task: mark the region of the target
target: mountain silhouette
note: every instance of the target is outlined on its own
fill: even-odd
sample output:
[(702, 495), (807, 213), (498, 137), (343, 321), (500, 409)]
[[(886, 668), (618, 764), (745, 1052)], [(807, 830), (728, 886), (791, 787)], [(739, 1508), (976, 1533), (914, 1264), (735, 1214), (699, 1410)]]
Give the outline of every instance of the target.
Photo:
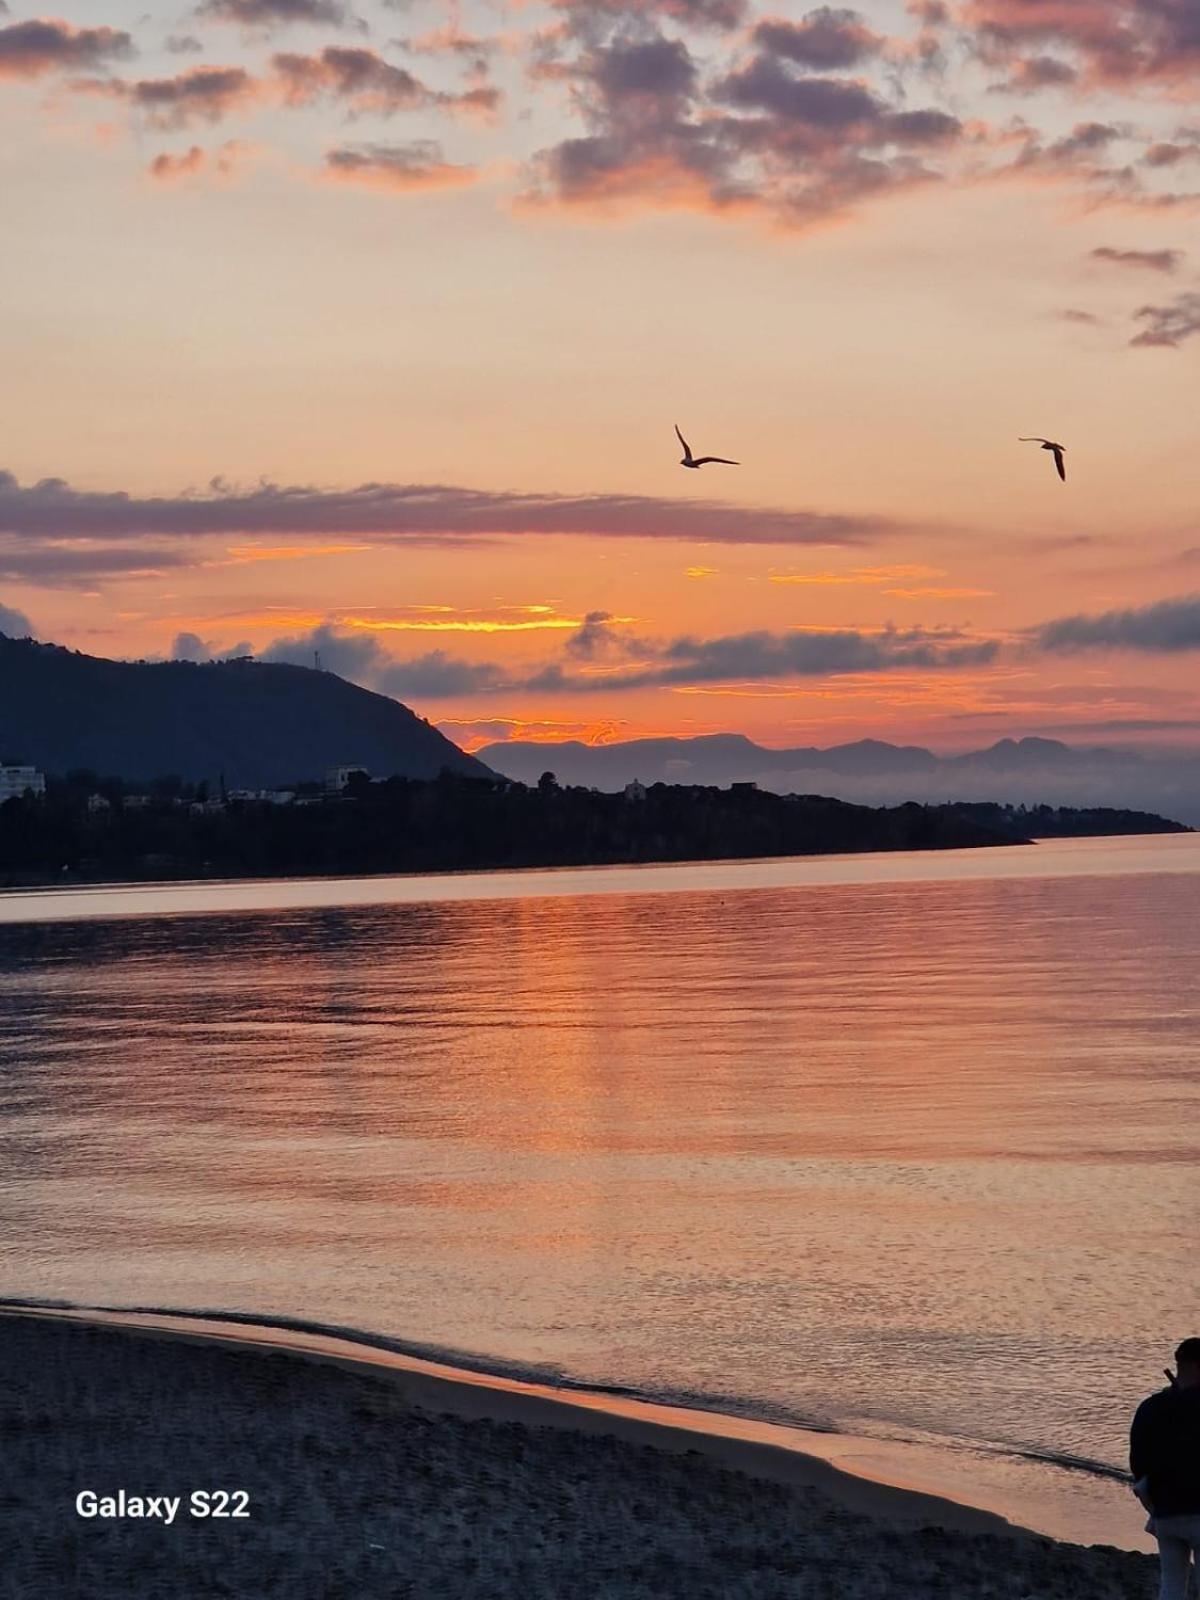
[(274, 788), (323, 777), (328, 768), (359, 764), (374, 776), (436, 777), (444, 767), (467, 776), (488, 777), (489, 770), (398, 701), (356, 686), (329, 672), (244, 658), (215, 664), (126, 662), (89, 656), (58, 646), (0, 636), (0, 759), (27, 762), (56, 775), (83, 768), (137, 780), (172, 774), (192, 782), (223, 777), (230, 788)]
[(718, 734), (686, 738), (647, 738), (593, 746), (574, 741), (555, 744), (512, 741), (487, 745), (478, 756), (503, 775), (529, 783), (550, 768), (562, 783), (616, 789), (631, 781), (719, 785), (748, 781), (778, 793), (819, 793), (862, 804), (893, 805), (914, 801), (933, 804), (984, 801), (1016, 804), (1130, 808), (1164, 813), (1200, 825), (1200, 756), (1190, 752), (1144, 754), (1103, 747), (1075, 747), (1045, 737), (1005, 738), (982, 750), (942, 757), (925, 748), (869, 739), (827, 747), (766, 748), (739, 734)]

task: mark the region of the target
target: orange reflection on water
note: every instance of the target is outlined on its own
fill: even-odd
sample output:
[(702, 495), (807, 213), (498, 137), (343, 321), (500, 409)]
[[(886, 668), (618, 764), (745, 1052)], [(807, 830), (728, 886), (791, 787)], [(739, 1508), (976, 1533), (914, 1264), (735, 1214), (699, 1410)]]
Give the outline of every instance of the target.
[(950, 1437), (1119, 1460), (1129, 1406), (1154, 1379), (1161, 1349), (1199, 1314), (1191, 1271), (1197, 1113), (1195, 839), (960, 853), (952, 859), (868, 858), (333, 884), (239, 885), (136, 891), (152, 907), (172, 896), (264, 905), (262, 911), (0, 928), (0, 1198), (10, 1219), (3, 1259), (6, 1289), (94, 1301), (213, 1306), (314, 1317), (501, 1357), (550, 1362), (588, 1379), (839, 1420), (853, 1430)]

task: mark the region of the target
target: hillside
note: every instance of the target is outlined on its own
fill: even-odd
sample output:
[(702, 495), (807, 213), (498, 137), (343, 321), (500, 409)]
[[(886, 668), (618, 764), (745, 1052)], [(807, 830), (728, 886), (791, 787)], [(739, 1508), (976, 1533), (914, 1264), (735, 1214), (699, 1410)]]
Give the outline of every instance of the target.
[(88, 656), (56, 646), (0, 636), (0, 759), (28, 762), (53, 775), (81, 768), (138, 779), (171, 773), (191, 782), (225, 780), (230, 788), (269, 788), (320, 777), (332, 766), (358, 763), (375, 776), (435, 777), (444, 766), (464, 775), (489, 776), (489, 770), (397, 701), (350, 684), (331, 673), (290, 665), (261, 663), (246, 659), (211, 664), (123, 662)]
[(828, 747), (768, 748), (733, 733), (686, 738), (650, 738), (590, 746), (576, 741), (553, 744), (524, 742), (494, 743), (476, 753), (495, 770), (520, 781), (535, 782), (542, 771), (554, 770), (560, 782), (616, 790), (630, 781), (719, 785), (749, 781), (775, 793), (822, 793), (860, 804), (893, 805), (911, 801), (928, 804), (994, 801), (1030, 806), (1043, 805), (1149, 811), (1200, 824), (1200, 756), (1186, 749), (1143, 753), (1102, 747), (1077, 747), (1049, 738), (1003, 739), (987, 748), (943, 757), (919, 746), (902, 746), (871, 739)]

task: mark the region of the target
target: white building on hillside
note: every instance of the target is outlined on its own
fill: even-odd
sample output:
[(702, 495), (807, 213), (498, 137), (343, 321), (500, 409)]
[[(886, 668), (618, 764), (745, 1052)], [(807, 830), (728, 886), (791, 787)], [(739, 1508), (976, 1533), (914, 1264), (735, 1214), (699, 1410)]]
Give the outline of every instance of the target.
[(240, 789), (228, 791), (228, 800), (245, 803), (256, 803), (280, 806), (292, 804), (296, 798), (294, 790), (279, 790), (261, 789), (255, 790)]
[(28, 791), (39, 797), (45, 794), (45, 776), (33, 766), (0, 765), (0, 803), (14, 797), (21, 797)]
[(369, 776), (366, 769), (360, 764), (344, 764), (327, 769), (324, 786), (326, 794), (340, 794), (344, 791), (352, 776), (361, 772), (364, 776)]

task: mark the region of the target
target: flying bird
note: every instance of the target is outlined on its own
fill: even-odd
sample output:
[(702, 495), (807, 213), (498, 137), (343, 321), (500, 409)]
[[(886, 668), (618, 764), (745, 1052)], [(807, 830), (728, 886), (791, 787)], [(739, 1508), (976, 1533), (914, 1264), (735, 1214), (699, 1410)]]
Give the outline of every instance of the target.
[(675, 431), (685, 453), (680, 462), (682, 466), (689, 468), (698, 468), (706, 464), (722, 464), (737, 465), (741, 463), (728, 459), (715, 456), (704, 456), (697, 458), (693, 456), (690, 447), (676, 424)]
[(1065, 447), (1058, 443), (1035, 436), (1021, 436), (1018, 442), (1038, 442), (1043, 449), (1053, 452), (1056, 469), (1061, 480), (1065, 482), (1066, 478), (1064, 459)]

